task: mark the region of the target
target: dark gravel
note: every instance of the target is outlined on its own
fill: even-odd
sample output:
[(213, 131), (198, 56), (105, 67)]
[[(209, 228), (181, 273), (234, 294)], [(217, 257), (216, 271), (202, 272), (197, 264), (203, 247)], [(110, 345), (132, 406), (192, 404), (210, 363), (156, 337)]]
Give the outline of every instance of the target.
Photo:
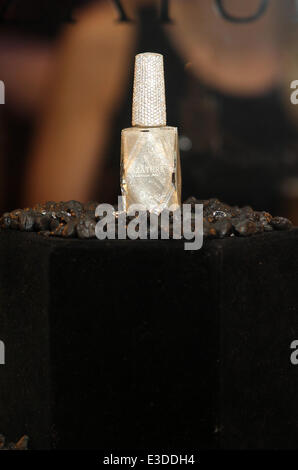
[[(98, 219), (95, 215), (95, 210), (99, 202), (91, 201), (84, 204), (77, 201), (57, 202), (49, 201), (44, 204), (38, 204), (31, 208), (18, 209), (8, 213), (4, 213), (0, 219), (0, 227), (4, 229), (26, 231), (34, 231), (46, 236), (54, 236), (66, 238), (79, 238), (84, 239), (95, 238), (95, 229)], [(291, 230), (292, 224), (288, 219), (281, 217), (275, 217), (264, 211), (255, 211), (249, 206), (241, 207), (228, 205), (216, 199), (200, 200), (192, 197), (184, 202), (190, 204), (193, 211), (196, 204), (203, 204), (204, 208), (204, 236), (208, 238), (221, 238), (237, 236), (245, 237), (275, 230)]]

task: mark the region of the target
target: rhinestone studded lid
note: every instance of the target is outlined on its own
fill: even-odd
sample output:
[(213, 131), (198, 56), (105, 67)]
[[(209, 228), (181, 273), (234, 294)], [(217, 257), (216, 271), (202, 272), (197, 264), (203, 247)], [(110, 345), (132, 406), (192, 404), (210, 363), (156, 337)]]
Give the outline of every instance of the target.
[(133, 95), (132, 116), (132, 125), (143, 127), (166, 126), (166, 113), (165, 90), (164, 77), (163, 56), (160, 54), (148, 52), (136, 55), (135, 60), (134, 85)]

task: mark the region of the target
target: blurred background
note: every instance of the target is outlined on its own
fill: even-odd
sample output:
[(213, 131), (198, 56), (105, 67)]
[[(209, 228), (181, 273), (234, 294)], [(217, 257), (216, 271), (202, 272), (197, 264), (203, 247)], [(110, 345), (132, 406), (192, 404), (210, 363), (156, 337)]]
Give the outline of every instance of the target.
[(298, 79), (298, 2), (294, 0), (114, 0), (0, 0), (0, 79), (4, 81), (6, 89), (6, 103), (0, 107), (0, 212), (28, 206), (47, 200), (95, 200), (114, 203), (119, 193), (120, 131), (131, 126), (131, 105), (134, 55), (139, 52), (158, 52), (164, 54), (167, 96), (168, 124), (179, 128), (183, 186), (183, 200), (192, 195), (201, 198), (217, 197), (230, 204), (245, 205), (289, 217), (298, 225), (298, 107), (291, 103), (291, 82)]

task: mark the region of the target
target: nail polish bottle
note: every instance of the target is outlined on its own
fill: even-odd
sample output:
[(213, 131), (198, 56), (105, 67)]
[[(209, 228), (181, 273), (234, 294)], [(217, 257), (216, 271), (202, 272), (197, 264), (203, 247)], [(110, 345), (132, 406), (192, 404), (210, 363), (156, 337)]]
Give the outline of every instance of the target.
[(146, 210), (158, 214), (174, 205), (181, 206), (181, 187), (180, 162), (177, 127), (166, 126), (166, 105), (163, 58), (161, 54), (147, 52), (137, 55), (135, 59), (134, 84), (132, 111), (132, 128), (122, 129), (121, 140), (121, 189), (125, 211), (133, 204), (141, 204)]

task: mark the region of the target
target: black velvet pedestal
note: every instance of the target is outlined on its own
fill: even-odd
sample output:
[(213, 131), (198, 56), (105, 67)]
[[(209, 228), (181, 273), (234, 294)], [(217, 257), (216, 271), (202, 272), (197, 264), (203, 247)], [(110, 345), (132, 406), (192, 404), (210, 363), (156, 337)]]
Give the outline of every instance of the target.
[(33, 449), (59, 448), (66, 449), (149, 449), (193, 450), (217, 448), (229, 449), (298, 448), (298, 367), (290, 363), (290, 343), (298, 337), (298, 229), (288, 232), (275, 232), (253, 237), (206, 241), (202, 249), (196, 252), (185, 252), (181, 241), (115, 241), (46, 239), (36, 234), (9, 231), (0, 233), (1, 286), (0, 337), (6, 348), (6, 364), (0, 366), (0, 431), (12, 440), (26, 433)]

